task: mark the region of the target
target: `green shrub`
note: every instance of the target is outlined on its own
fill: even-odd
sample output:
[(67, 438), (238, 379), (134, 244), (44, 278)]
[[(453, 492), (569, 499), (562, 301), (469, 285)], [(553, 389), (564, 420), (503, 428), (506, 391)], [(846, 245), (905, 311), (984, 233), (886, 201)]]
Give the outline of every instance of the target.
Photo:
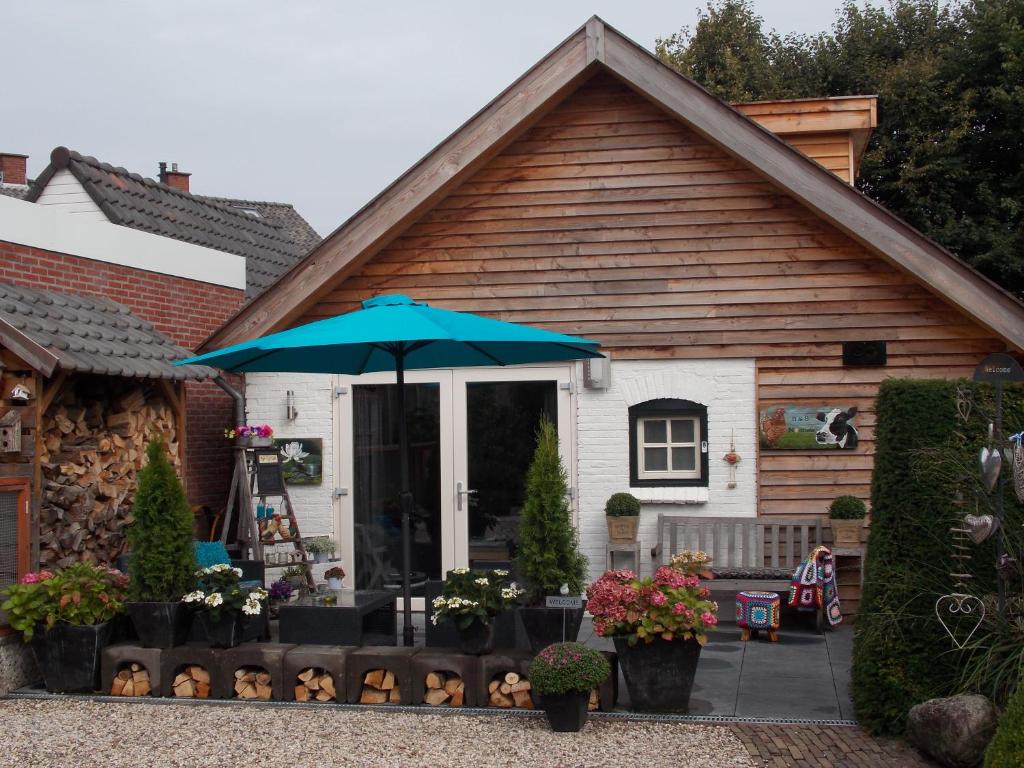
[(1019, 688), (1010, 700), (1000, 719), (996, 733), (985, 754), (984, 768), (1018, 768), (1024, 760), (1024, 688)]
[(611, 670), (609, 662), (602, 653), (576, 642), (555, 643), (543, 649), (530, 663), (528, 675), (532, 688), (540, 695), (559, 695), (571, 692), (587, 693), (608, 679)]
[[(965, 661), (962, 653), (955, 652), (933, 609), (937, 596), (954, 591), (951, 528), (960, 523), (965, 510), (954, 503), (958, 488), (972, 501), (981, 487), (977, 456), (986, 439), (989, 414), (995, 413), (991, 387), (962, 381), (888, 380), (882, 384), (876, 406), (876, 445), (871, 493), (872, 524), (867, 545), (864, 586), (855, 629), (851, 689), (859, 723), (873, 734), (902, 734), (910, 707), (927, 699), (956, 691)], [(979, 546), (971, 545), (971, 559), (965, 567), (972, 573), (971, 592), (982, 595), (995, 589), (995, 537)], [(1004, 425), (1024, 424), (1024, 391), (1019, 387), (1006, 387)], [(1007, 522), (1001, 535), (1018, 537), (1024, 513), (1007, 486), (1005, 498)], [(959, 385), (974, 398), (967, 423), (957, 416), (956, 392)], [(979, 505), (988, 497), (980, 493)]]
[(327, 536), (318, 536), (305, 539), (304, 545), (307, 552), (313, 554), (327, 554), (335, 552), (336, 546), (334, 540)]
[(545, 417), (538, 426), (536, 449), (527, 474), (525, 501), (519, 524), (517, 565), (518, 575), (525, 581), (528, 601), (532, 604), (540, 604), (546, 595), (557, 594), (562, 584), (568, 584), (570, 595), (580, 595), (583, 589), (588, 560), (578, 550), (578, 534), (573, 524), (569, 505), (567, 476), (559, 455), (557, 430)]
[(130, 600), (143, 602), (176, 602), (195, 587), (197, 566), (193, 546), (193, 516), (180, 481), (169, 460), (164, 442), (158, 437), (146, 445), (147, 463), (139, 472), (133, 512), (134, 520), (128, 531), (128, 542), (132, 557), (130, 567)]
[(607, 501), (605, 507), (605, 512), (607, 517), (630, 516), (639, 516), (641, 509), (641, 505), (639, 500), (630, 493), (620, 492), (612, 495)]
[(863, 500), (858, 497), (848, 495), (844, 495), (836, 498), (829, 507), (829, 518), (839, 520), (851, 520), (862, 519), (866, 517), (867, 508)]

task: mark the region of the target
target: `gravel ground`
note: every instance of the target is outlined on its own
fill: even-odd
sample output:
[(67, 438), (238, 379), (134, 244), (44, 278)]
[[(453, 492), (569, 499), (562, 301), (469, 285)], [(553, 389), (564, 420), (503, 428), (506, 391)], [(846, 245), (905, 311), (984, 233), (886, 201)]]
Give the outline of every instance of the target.
[(3, 731), (0, 766), (63, 768), (166, 766), (259, 766), (289, 768), (306, 765), (386, 768), (514, 766), (581, 768), (671, 765), (675, 768), (752, 768), (756, 767), (737, 737), (724, 727), (687, 724), (591, 720), (580, 735), (552, 733), (543, 719), (507, 716), (426, 715), (335, 709), (123, 704), (70, 701), (0, 700), (0, 721)]

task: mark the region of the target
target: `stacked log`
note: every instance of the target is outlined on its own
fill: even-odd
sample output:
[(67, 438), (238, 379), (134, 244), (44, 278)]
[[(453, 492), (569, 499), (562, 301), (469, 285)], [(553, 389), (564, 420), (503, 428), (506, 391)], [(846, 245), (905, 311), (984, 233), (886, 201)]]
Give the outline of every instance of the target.
[(209, 698), (211, 689), (210, 673), (199, 665), (189, 665), (182, 672), (175, 676), (172, 685), (173, 696), (187, 698)]
[(426, 704), (434, 706), (446, 705), (454, 707), (460, 707), (464, 706), (465, 683), (460, 675), (438, 671), (428, 673), (425, 679), (425, 691), (423, 700)]
[(244, 699), (270, 700), (272, 696), (272, 676), (261, 667), (245, 666), (236, 670), (234, 674), (235, 679), (234, 690), (237, 698)]
[(320, 668), (310, 668), (303, 669), (297, 676), (297, 683), (294, 689), (295, 701), (308, 701), (313, 700), (321, 702), (332, 701), (336, 699), (336, 692), (334, 680), (331, 674)]
[(363, 680), (363, 686), (359, 701), (360, 704), (373, 704), (400, 703), (401, 698), (400, 687), (392, 671), (381, 669), (374, 669), (365, 673)]
[(114, 696), (145, 696), (151, 694), (151, 686), (149, 672), (138, 663), (133, 663), (118, 672), (112, 681), (110, 694)]
[(137, 471), (144, 465), (146, 441), (160, 434), (168, 445), (175, 467), (181, 469), (174, 413), (155, 386), (133, 386), (125, 391), (111, 393), (108, 389), (76, 385), (74, 378), (51, 405), (42, 419), (40, 456), (43, 479), (40, 515), (40, 566), (63, 568), (79, 560), (111, 565), (125, 548), (125, 526), (130, 525)]
[(593, 711), (599, 709), (600, 705), (600, 701), (599, 692), (598, 688), (593, 688), (590, 693), (588, 704), (588, 711)]
[(489, 683), (488, 689), (490, 706), (505, 708), (519, 708), (534, 709), (530, 691), (532, 687), (529, 681), (514, 672), (507, 672), (503, 676), (499, 675)]

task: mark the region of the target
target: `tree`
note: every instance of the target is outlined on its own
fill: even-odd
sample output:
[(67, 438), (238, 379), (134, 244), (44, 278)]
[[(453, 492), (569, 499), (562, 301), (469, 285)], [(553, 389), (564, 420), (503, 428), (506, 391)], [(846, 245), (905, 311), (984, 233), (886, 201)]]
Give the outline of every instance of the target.
[(857, 187), (1019, 297), (1024, 294), (1024, 96), (1024, 0), (976, 0), (950, 5), (930, 0), (892, 0), (887, 6), (859, 5), (849, 0), (840, 10), (832, 31), (813, 36), (767, 32), (747, 0), (712, 0), (692, 32), (687, 29), (657, 42), (658, 56), (724, 99), (733, 101), (877, 93), (879, 121), (861, 165)]
[(128, 541), (132, 557), (130, 568), (130, 597), (133, 602), (175, 602), (194, 588), (196, 565), (193, 547), (193, 517), (181, 484), (169, 459), (163, 439), (155, 438), (146, 446), (147, 463), (139, 472), (133, 512), (134, 520), (128, 532)]
[(546, 595), (557, 594), (562, 584), (568, 584), (570, 594), (579, 595), (583, 590), (587, 561), (578, 549), (578, 535), (572, 521), (568, 499), (568, 487), (567, 476), (559, 455), (557, 429), (547, 418), (542, 418), (537, 431), (537, 445), (526, 479), (526, 496), (519, 524), (517, 565), (519, 574), (526, 583), (528, 601), (533, 604), (541, 602)]

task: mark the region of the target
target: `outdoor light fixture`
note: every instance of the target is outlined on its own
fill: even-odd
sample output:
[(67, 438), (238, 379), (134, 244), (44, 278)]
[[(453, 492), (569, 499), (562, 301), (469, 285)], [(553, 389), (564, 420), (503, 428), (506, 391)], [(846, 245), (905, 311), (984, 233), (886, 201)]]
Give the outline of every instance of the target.
[(288, 390), (286, 393), (286, 417), (288, 421), (294, 421), (297, 417), (299, 413), (295, 406), (295, 402), (294, 391)]

